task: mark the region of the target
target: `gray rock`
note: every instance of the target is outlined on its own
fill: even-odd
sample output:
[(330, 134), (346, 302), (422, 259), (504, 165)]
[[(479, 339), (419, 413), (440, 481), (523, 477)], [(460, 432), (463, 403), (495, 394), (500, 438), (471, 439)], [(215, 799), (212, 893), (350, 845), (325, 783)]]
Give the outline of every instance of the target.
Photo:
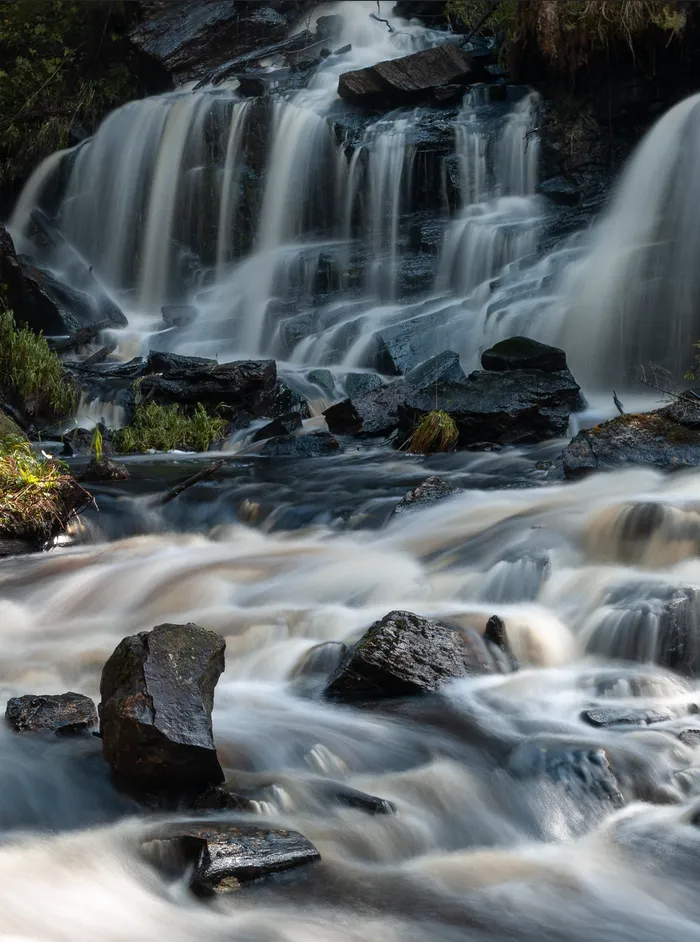
[(346, 395), (351, 399), (367, 391), (378, 388), (383, 385), (381, 378), (375, 373), (347, 373), (343, 380), (343, 385)]
[(302, 427), (302, 418), (299, 412), (292, 412), (285, 415), (280, 416), (256, 431), (252, 438), (253, 442), (263, 441), (275, 437), (288, 436)]
[(380, 435), (388, 435), (397, 428), (399, 419), (399, 408), (406, 399), (406, 386), (402, 380), (372, 389), (355, 397), (333, 405), (323, 413), (330, 431), (335, 434), (375, 436)]
[(166, 624), (122, 640), (104, 666), (100, 685), (101, 701), (99, 709), (104, 757), (114, 771), (136, 786), (174, 794), (223, 781), (223, 774), (217, 756), (213, 738), (211, 716), (215, 686), (224, 668), (225, 642), (221, 636), (192, 624), (181, 625)]
[(67, 734), (87, 733), (96, 728), (98, 720), (96, 708), (92, 700), (84, 695), (70, 692), (60, 695), (26, 695), (10, 699), (7, 704), (5, 715), (8, 725), (16, 732)]
[(624, 726), (631, 727), (640, 727), (668, 721), (676, 718), (681, 714), (676, 710), (663, 707), (650, 709), (627, 707), (592, 707), (582, 711), (581, 718), (590, 725), (596, 727)]
[(319, 431), (304, 435), (288, 435), (271, 438), (266, 441), (260, 453), (265, 456), (303, 458), (319, 457), (335, 454), (340, 450), (340, 443), (328, 432)]
[(624, 804), (624, 798), (605, 751), (600, 748), (569, 746), (536, 739), (527, 741), (514, 750), (509, 759), (509, 769), (516, 777), (526, 779), (545, 779), (579, 801), (603, 802), (617, 808)]
[(566, 353), (562, 350), (539, 342), (530, 338), (517, 336), (499, 342), (484, 352), (481, 357), (481, 363), (484, 370), (500, 371), (513, 370), (540, 370), (544, 372), (559, 372), (567, 369)]
[(436, 474), (428, 478), (421, 484), (407, 493), (399, 502), (393, 510), (392, 515), (399, 515), (421, 509), (439, 502), (460, 492), (460, 489), (454, 487)]
[(436, 353), (435, 346), (436, 330), (445, 326), (450, 316), (455, 313), (455, 307), (421, 315), (379, 330), (374, 334), (375, 352), (373, 365), (382, 373), (388, 375), (402, 375), (424, 362)]
[(460, 355), (452, 351), (444, 351), (409, 371), (405, 376), (406, 384), (418, 389), (434, 388), (435, 384), (445, 382), (466, 383), (467, 377), (460, 364)]
[(79, 477), (80, 482), (95, 483), (111, 481), (122, 481), (129, 480), (130, 476), (128, 471), (125, 465), (107, 457), (103, 457), (99, 459), (92, 457), (86, 469)]
[(328, 699), (347, 701), (416, 695), (436, 690), (448, 680), (474, 674), (495, 672), (500, 669), (499, 660), (495, 658), (490, 645), (474, 630), (458, 631), (434, 621), (409, 612), (394, 611), (369, 628), (328, 681), (324, 693)]
[(335, 392), (335, 381), (331, 372), (326, 369), (315, 369), (307, 372), (307, 379), (311, 382), (320, 387), (323, 391), (332, 396)]

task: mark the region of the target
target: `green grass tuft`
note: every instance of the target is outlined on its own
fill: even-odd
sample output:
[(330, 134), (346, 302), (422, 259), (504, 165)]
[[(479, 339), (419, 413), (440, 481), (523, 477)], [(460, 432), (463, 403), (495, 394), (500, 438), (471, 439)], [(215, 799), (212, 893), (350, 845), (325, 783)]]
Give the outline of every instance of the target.
[(39, 417), (60, 419), (69, 415), (76, 408), (77, 400), (75, 387), (63, 369), (59, 357), (51, 351), (45, 338), (34, 333), (29, 328), (18, 328), (15, 324), (12, 311), (0, 311), (0, 387), (9, 390), (29, 413)]
[(456, 446), (459, 435), (457, 425), (451, 416), (443, 411), (437, 410), (429, 413), (421, 418), (411, 436), (406, 446), (407, 450), (412, 453), (426, 455), (453, 450)]
[(17, 436), (0, 437), (0, 538), (25, 539), (38, 543), (45, 542), (56, 532), (62, 529), (79, 498), (75, 494), (82, 491), (60, 462), (35, 453), (27, 441)]
[(185, 414), (178, 405), (165, 406), (150, 402), (137, 402), (133, 423), (117, 432), (114, 441), (116, 451), (123, 454), (142, 453), (152, 449), (159, 451), (178, 449), (202, 452), (224, 436), (227, 421), (217, 416), (211, 416), (199, 402), (193, 414)]

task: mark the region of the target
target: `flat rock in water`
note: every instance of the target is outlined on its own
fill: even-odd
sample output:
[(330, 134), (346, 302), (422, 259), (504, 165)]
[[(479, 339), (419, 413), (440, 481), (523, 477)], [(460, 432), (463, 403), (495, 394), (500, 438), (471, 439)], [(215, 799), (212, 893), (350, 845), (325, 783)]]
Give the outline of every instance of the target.
[(472, 674), (491, 673), (501, 669), (490, 645), (475, 631), (457, 631), (438, 622), (409, 612), (396, 611), (390, 613), (369, 628), (328, 681), (323, 695), (330, 699), (347, 701), (416, 695), (436, 690), (447, 681)]
[(606, 752), (601, 748), (580, 747), (545, 743), (539, 740), (532, 740), (524, 743), (515, 749), (509, 760), (509, 769), (516, 777), (526, 779), (544, 779), (557, 786), (577, 800), (589, 800), (609, 802), (615, 807), (621, 807), (625, 802), (616, 777), (610, 766)]
[(409, 371), (405, 376), (406, 384), (418, 389), (434, 388), (436, 383), (449, 382), (463, 383), (467, 381), (467, 377), (460, 364), (460, 358), (458, 353), (447, 350), (427, 360), (423, 363)]
[(486, 370), (499, 371), (532, 369), (547, 372), (557, 372), (567, 369), (566, 353), (562, 350), (539, 342), (530, 338), (517, 336), (499, 342), (484, 352), (481, 357), (481, 365)]
[(621, 726), (636, 727), (651, 725), (675, 719), (680, 715), (678, 711), (662, 707), (649, 709), (626, 707), (592, 707), (582, 711), (581, 718), (588, 724), (595, 727)]
[(699, 466), (700, 462), (700, 424), (698, 420), (698, 409), (688, 410), (691, 415), (673, 406), (647, 413), (622, 415), (593, 428), (582, 430), (569, 444), (562, 453), (565, 478), (576, 479), (593, 471), (610, 470), (628, 465), (650, 466), (667, 471)]
[(334, 781), (322, 780), (316, 784), (315, 788), (321, 795), (325, 799), (332, 803), (358, 810), (373, 815), (395, 814), (397, 810), (393, 802), (363, 792)]
[(268, 439), (263, 446), (261, 454), (265, 456), (303, 458), (320, 457), (335, 454), (340, 450), (340, 443), (328, 432), (318, 431), (304, 435), (290, 435), (280, 436)]
[(179, 625), (166, 624), (122, 640), (104, 666), (100, 685), (101, 701), (99, 709), (104, 757), (114, 771), (136, 786), (173, 793), (220, 783), (224, 777), (217, 756), (213, 738), (211, 716), (215, 686), (224, 668), (225, 643), (222, 637), (193, 624)]
[(460, 47), (452, 43), (446, 43), (396, 59), (381, 62), (369, 67), (341, 74), (339, 78), (338, 93), (341, 98), (350, 101), (363, 101), (385, 99), (392, 101), (410, 100), (433, 88), (458, 81), (467, 81), (473, 70), (472, 58)]
[(439, 476), (433, 475), (418, 486), (410, 491), (401, 499), (392, 512), (392, 515), (400, 515), (430, 506), (456, 494), (461, 492)]
[(88, 483), (93, 483), (113, 481), (124, 481), (129, 479), (130, 475), (125, 465), (112, 459), (105, 457), (98, 459), (93, 457), (85, 470), (80, 476), (79, 480)]
[(314, 862), (321, 858), (315, 846), (298, 832), (252, 825), (237, 826), (222, 824), (189, 826), (181, 832), (179, 839), (184, 855), (195, 865), (191, 883), (196, 891), (206, 893), (224, 892), (236, 888), (237, 884)]
[(66, 735), (89, 732), (97, 727), (98, 719), (95, 705), (91, 699), (83, 695), (72, 692), (59, 695), (26, 695), (10, 699), (7, 704), (5, 715), (8, 724), (15, 732), (42, 732)]

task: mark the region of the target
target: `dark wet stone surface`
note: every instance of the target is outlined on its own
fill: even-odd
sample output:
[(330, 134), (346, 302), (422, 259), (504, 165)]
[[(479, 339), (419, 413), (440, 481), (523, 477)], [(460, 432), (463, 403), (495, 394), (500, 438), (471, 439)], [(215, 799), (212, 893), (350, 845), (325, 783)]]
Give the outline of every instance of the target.
[(48, 733), (67, 735), (90, 732), (97, 726), (98, 720), (96, 708), (92, 700), (84, 695), (69, 692), (61, 695), (26, 695), (10, 699), (6, 707), (5, 716), (7, 723), (15, 732)]
[(460, 491), (438, 476), (434, 474), (417, 487), (408, 492), (399, 502), (393, 510), (393, 515), (399, 515), (418, 510), (426, 506), (431, 506), (458, 493)]

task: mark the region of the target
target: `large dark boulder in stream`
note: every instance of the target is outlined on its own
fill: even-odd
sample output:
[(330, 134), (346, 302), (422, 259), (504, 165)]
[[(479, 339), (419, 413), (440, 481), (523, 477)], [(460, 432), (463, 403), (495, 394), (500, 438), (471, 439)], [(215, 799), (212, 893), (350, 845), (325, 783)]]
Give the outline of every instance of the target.
[(386, 436), (392, 433), (398, 426), (398, 411), (406, 396), (406, 387), (402, 380), (388, 385), (377, 387), (359, 395), (352, 399), (347, 399), (333, 405), (323, 412), (329, 429), (333, 434), (374, 436), (381, 435)]
[(164, 624), (146, 632), (123, 639), (104, 666), (100, 685), (101, 701), (99, 708), (104, 756), (114, 771), (131, 785), (165, 793), (178, 794), (224, 780), (214, 745), (211, 716), (215, 686), (224, 668), (225, 643), (222, 637), (193, 624), (180, 625)]
[(340, 701), (370, 700), (428, 693), (436, 690), (449, 680), (476, 674), (499, 672), (507, 669), (502, 652), (473, 629), (458, 630), (410, 612), (394, 611), (372, 625), (347, 655), (327, 683), (324, 694), (329, 699)]
[(124, 464), (104, 456), (99, 459), (93, 456), (84, 472), (79, 477), (80, 482), (99, 483), (114, 481), (124, 481), (129, 480), (130, 476), (128, 470)]
[(651, 466), (668, 472), (698, 466), (700, 462), (700, 407), (681, 402), (652, 412), (639, 414), (624, 414), (592, 428), (582, 430), (569, 444), (562, 454), (564, 475), (569, 479), (579, 478), (591, 472), (610, 470), (628, 465)]
[(567, 368), (566, 354), (563, 350), (547, 345), (527, 337), (515, 336), (499, 342), (482, 353), (481, 363), (484, 370), (501, 371), (519, 369), (532, 369), (547, 372), (558, 372)]
[(318, 861), (320, 857), (318, 850), (299, 832), (256, 825), (238, 825), (213, 822), (209, 824), (183, 826), (178, 835), (162, 835), (192, 868), (191, 884), (196, 893), (207, 895), (235, 890), (242, 883)]
[(70, 692), (60, 695), (28, 695), (12, 698), (8, 701), (5, 713), (7, 723), (15, 732), (46, 733), (61, 735), (71, 735), (90, 732), (97, 727), (98, 719), (95, 705), (91, 699), (78, 693)]
[(252, 437), (252, 442), (258, 442), (277, 437), (290, 435), (302, 427), (302, 418), (299, 412), (292, 412), (274, 419), (256, 431)]
[(448, 42), (400, 58), (381, 62), (369, 67), (341, 74), (339, 78), (338, 93), (341, 98), (353, 102), (375, 102), (384, 100), (397, 104), (417, 99), (433, 88), (458, 82), (466, 83), (475, 79), (474, 64), (471, 56), (456, 44)]
[(421, 484), (409, 491), (398, 503), (392, 511), (392, 516), (398, 516), (436, 504), (460, 492), (458, 488), (453, 487), (448, 482), (436, 475), (432, 475)]

